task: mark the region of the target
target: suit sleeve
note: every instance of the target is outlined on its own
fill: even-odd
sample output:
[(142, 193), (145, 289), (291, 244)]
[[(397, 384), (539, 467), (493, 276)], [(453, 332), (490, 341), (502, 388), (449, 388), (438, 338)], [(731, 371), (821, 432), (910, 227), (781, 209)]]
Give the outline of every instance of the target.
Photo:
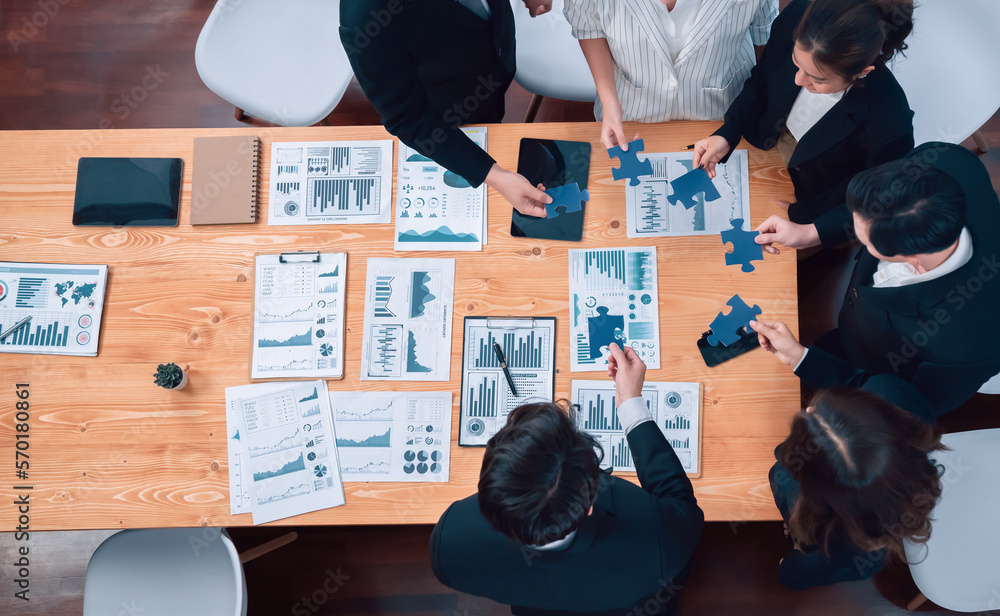
[(444, 528), (447, 517), (451, 510), (450, 506), (442, 515), (432, 532), (430, 539), (430, 557), (432, 570), (436, 578), (443, 584), (450, 587), (447, 577), (444, 570), (444, 565), (441, 557)]
[(384, 127), (404, 143), (437, 162), (447, 169), (461, 176), (473, 186), (481, 185), (495, 162), (493, 158), (477, 145), (454, 123), (445, 122), (445, 115), (432, 108), (425, 89), (418, 78), (418, 61), (403, 48), (395, 44), (393, 35), (388, 29), (371, 39), (368, 45), (360, 49), (354, 46), (355, 27), (364, 27), (365, 23), (355, 23), (355, 17), (349, 3), (342, 3), (340, 36), (360, 86), (381, 116)]
[(1000, 372), (1000, 360), (996, 359), (966, 364), (937, 364), (929, 362), (922, 362), (917, 369), (912, 382), (928, 399), (935, 416), (939, 416), (961, 405), (974, 395), (985, 382)]
[[(914, 146), (912, 119), (913, 113), (908, 108), (888, 114), (892, 118), (885, 118), (890, 125), (887, 131), (886, 124), (876, 117), (869, 121), (877, 126), (867, 128), (868, 142), (861, 146), (866, 151), (865, 168), (870, 169), (884, 163), (904, 157)], [(852, 178), (846, 178), (835, 186), (810, 200), (805, 200), (805, 207), (813, 208), (807, 201), (817, 201), (816, 207), (822, 208), (822, 204), (831, 202), (837, 204), (814, 220), (822, 245), (827, 246), (853, 239), (853, 217), (845, 202), (848, 184)]]

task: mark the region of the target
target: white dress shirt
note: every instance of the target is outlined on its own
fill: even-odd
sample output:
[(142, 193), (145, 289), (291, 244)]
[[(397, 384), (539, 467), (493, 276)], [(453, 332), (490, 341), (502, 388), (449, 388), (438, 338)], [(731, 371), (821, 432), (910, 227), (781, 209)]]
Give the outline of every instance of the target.
[(661, 2), (656, 3), (663, 31), (671, 57), (671, 61), (675, 62), (680, 52), (689, 39), (703, 0), (677, 0), (674, 8), (668, 11), (665, 5)]
[(896, 262), (880, 261), (873, 276), (873, 287), (878, 288), (898, 287), (910, 285), (935, 279), (955, 271), (970, 261), (973, 255), (973, 246), (970, 233), (967, 228), (963, 228), (955, 251), (939, 266), (925, 273), (920, 273), (907, 262)]
[(798, 141), (831, 109), (841, 100), (848, 89), (840, 92), (827, 94), (809, 92), (804, 86), (800, 91), (787, 117), (786, 126), (791, 135)]
[[(674, 55), (662, 18), (668, 12), (659, 0), (566, 0), (564, 13), (576, 39), (606, 38), (614, 61), (615, 85), (625, 121), (659, 122), (673, 119), (720, 119), (741, 90), (755, 62), (754, 45), (764, 45), (769, 37), (771, 23), (778, 13), (778, 0), (696, 0), (699, 4), (693, 23), (683, 37), (676, 36), (678, 22), (683, 20), (685, 0), (678, 0), (673, 12), (682, 12), (666, 16), (674, 24), (675, 38), (685, 38)], [(595, 106), (595, 116), (599, 120), (603, 118), (603, 108), (599, 100)]]

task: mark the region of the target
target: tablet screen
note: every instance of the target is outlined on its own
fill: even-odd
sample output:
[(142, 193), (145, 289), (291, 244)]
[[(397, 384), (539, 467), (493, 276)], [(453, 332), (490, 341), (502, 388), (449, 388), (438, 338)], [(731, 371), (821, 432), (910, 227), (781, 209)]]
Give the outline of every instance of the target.
[(182, 160), (177, 158), (80, 158), (78, 168), (73, 219), (73, 224), (79, 226), (176, 226), (178, 222), (180, 192), (182, 179)]

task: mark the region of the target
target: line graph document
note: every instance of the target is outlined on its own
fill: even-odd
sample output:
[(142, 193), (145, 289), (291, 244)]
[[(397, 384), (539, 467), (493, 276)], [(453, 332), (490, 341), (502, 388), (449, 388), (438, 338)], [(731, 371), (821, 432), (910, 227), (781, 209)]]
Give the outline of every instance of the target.
[(400, 259), (369, 258), (367, 262), (366, 293), (362, 350), (362, 380), (436, 381), (450, 381), (450, 369), (455, 268), (455, 259)]
[[(399, 150), (397, 173), (395, 242), (395, 251), (437, 250), (442, 251), (481, 251), (486, 241), (486, 184), (473, 188), (466, 180), (401, 142)], [(480, 147), (486, 151), (487, 127), (470, 127), (461, 129)]]
[(325, 381), (318, 381), (256, 384), (226, 388), (227, 426), (231, 510), (232, 514), (252, 512), (254, 525), (345, 504), (345, 497), (337, 457), (336, 434)]
[(452, 413), (452, 392), (353, 392), (331, 391), (329, 395), (336, 427), (338, 454), (342, 478), (347, 481), (396, 482), (447, 482), (449, 478)]
[(746, 149), (736, 149), (726, 163), (716, 165), (716, 177), (711, 181), (721, 196), (717, 200), (706, 202), (703, 193), (696, 193), (696, 205), (687, 210), (682, 203), (671, 204), (666, 197), (672, 193), (670, 182), (692, 170), (693, 152), (650, 153), (645, 156), (652, 164), (653, 174), (640, 177), (640, 185), (626, 187), (627, 238), (712, 235), (731, 228), (730, 220), (743, 219), (743, 230), (750, 230), (750, 212), (748, 154)]
[(287, 225), (391, 223), (392, 164), (393, 140), (371, 141), (317, 142), (272, 142), (270, 157), (270, 176), (268, 210), (268, 225)]
[[(700, 383), (682, 382), (645, 382), (642, 395), (657, 425), (675, 451), (686, 473), (695, 477), (700, 476), (700, 429), (701, 390)], [(614, 471), (636, 473), (635, 466), (624, 430), (618, 419), (614, 383), (609, 380), (595, 381), (573, 380), (571, 401), (576, 408), (579, 427), (596, 438), (604, 450), (603, 467), (611, 466)]]
[[(521, 318), (466, 317), (464, 323), (462, 385), (459, 442), (462, 446), (484, 445), (506, 423), (508, 414), (517, 406), (530, 402), (549, 402), (553, 400), (555, 371), (554, 363), (556, 318)], [(517, 392), (516, 397), (511, 390), (493, 348), (494, 341), (500, 345)]]
[(655, 247), (569, 250), (569, 263), (571, 371), (606, 371), (609, 343), (632, 346), (650, 369), (660, 368), (660, 348), (656, 251)]
[(251, 379), (284, 378), (342, 378), (344, 350), (343, 340), (346, 279), (346, 253), (315, 253), (259, 255), (255, 258), (254, 303), (254, 334), (252, 344)]

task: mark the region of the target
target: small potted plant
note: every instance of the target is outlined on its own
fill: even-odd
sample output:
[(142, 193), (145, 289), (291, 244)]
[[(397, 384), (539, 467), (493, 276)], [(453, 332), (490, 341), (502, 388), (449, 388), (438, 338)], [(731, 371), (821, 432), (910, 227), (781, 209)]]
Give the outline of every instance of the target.
[(154, 376), (155, 378), (154, 383), (166, 389), (179, 390), (185, 387), (188, 382), (188, 376), (186, 372), (175, 363), (159, 364), (157, 370)]

